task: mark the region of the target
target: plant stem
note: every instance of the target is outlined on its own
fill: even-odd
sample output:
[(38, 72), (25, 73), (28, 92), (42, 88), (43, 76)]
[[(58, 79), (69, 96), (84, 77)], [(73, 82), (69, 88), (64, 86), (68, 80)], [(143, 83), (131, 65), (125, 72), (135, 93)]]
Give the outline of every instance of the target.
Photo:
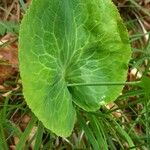
[(136, 85), (140, 83), (142, 81), (136, 81), (132, 82), (123, 82), (125, 83), (121, 82), (107, 82), (93, 83), (74, 83), (66, 85), (69, 87), (80, 86), (114, 86), (118, 85), (116, 86), (121, 85), (119, 86), (124, 85)]

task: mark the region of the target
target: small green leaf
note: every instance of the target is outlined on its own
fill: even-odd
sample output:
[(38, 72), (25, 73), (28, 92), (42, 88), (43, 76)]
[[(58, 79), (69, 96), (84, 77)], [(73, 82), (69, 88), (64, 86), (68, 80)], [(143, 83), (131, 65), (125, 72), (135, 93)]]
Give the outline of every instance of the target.
[(18, 34), (19, 28), (19, 24), (15, 22), (9, 21), (0, 21), (0, 36), (4, 35), (4, 34), (9, 32), (12, 33)]
[(124, 82), (126, 79), (128, 61), (129, 61), (131, 52), (127, 32), (116, 8), (110, 0), (43, 0), (33, 0), (29, 10), (27, 12), (22, 22), (20, 33), (20, 51), (19, 55), (21, 76), (22, 77), (23, 89), (24, 95), (28, 105), (39, 119), (45, 124), (43, 125), (58, 135), (65, 137), (70, 135), (72, 131), (75, 122), (76, 114), (73, 104), (75, 104), (87, 111), (94, 111), (99, 110), (100, 106), (116, 99), (124, 86), (84, 86), (67, 87), (68, 84), (81, 83), (120, 82)]
[(150, 77), (144, 76), (143, 76), (141, 80), (141, 83), (139, 85), (142, 89), (143, 87), (143, 89), (145, 93), (146, 97), (150, 98)]

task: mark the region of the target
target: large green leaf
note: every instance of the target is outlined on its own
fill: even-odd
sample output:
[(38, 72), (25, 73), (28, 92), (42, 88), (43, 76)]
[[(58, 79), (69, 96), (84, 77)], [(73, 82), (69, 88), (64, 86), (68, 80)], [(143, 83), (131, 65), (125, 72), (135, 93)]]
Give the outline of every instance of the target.
[(110, 0), (33, 0), (29, 9), (22, 22), (20, 33), (20, 52), (19, 56), (20, 62), (20, 68), (23, 85), (23, 90), (26, 101), (29, 106), (35, 114), (43, 123), (46, 127), (58, 135), (65, 137), (70, 135), (74, 125), (76, 116), (75, 109), (73, 105), (77, 105), (87, 111), (94, 111), (99, 110), (100, 106), (116, 99), (122, 89), (122, 86), (82, 86), (68, 87), (67, 84), (78, 83), (121, 82), (125, 81), (127, 72), (127, 66), (130, 55), (130, 47), (127, 32), (125, 26), (124, 26), (117, 10)]

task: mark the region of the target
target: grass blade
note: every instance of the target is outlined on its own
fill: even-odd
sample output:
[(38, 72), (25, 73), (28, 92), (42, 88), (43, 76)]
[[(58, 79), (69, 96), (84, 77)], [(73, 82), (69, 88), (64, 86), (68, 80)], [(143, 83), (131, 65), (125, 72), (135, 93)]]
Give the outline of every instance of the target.
[(23, 132), (18, 144), (17, 143), (16, 150), (20, 150), (23, 149), (23, 145), (24, 146), (27, 139), (35, 123), (35, 122), (37, 119), (33, 116), (31, 120), (27, 126), (24, 132)]
[(43, 126), (39, 121), (38, 128), (36, 136), (36, 140), (35, 143), (34, 150), (39, 150), (42, 143), (42, 138), (44, 130), (44, 127)]
[(87, 124), (80, 114), (78, 112), (78, 118), (80, 125), (84, 131), (86, 135), (86, 136), (88, 139), (88, 140), (91, 144), (93, 148), (93, 150), (99, 150), (100, 148), (98, 142), (94, 136), (92, 131)]

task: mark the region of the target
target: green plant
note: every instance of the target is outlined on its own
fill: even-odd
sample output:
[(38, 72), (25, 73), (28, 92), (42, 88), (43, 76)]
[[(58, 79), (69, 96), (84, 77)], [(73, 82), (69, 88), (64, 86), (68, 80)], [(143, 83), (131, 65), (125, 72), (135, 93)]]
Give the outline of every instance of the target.
[[(26, 101), (29, 106), (38, 118), (44, 125), (46, 127), (58, 135), (64, 137), (68, 136), (71, 134), (76, 118), (76, 107), (79, 107), (89, 112), (96, 111), (103, 105), (116, 99), (123, 87), (123, 85), (115, 86), (111, 86), (106, 83), (121, 83), (126, 80), (127, 70), (127, 66), (131, 53), (127, 32), (116, 8), (110, 0), (54, 0), (33, 0), (30, 8), (25, 15), (20, 28), (19, 46), (20, 50), (19, 54), (20, 68), (23, 86), (23, 90)], [(99, 84), (99, 87), (94, 85)]]
[(7, 32), (12, 33), (18, 34), (19, 28), (19, 24), (18, 24), (14, 22), (8, 21), (10, 22), (6, 21), (0, 21), (0, 36), (6, 34), (4, 33), (9, 33)]

